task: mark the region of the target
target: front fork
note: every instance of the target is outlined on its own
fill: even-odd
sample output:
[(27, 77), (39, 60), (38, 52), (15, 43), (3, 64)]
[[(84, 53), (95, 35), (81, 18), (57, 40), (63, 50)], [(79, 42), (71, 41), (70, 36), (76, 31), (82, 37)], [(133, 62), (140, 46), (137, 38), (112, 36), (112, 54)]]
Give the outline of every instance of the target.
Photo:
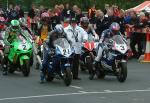
[(70, 62), (72, 61), (69, 61), (69, 58), (65, 64), (60, 63), (61, 68), (60, 66), (61, 69), (60, 74), (63, 78), (64, 75), (64, 73), (67, 69), (71, 69), (72, 67), (72, 66)]
[(115, 70), (118, 74), (120, 67), (121, 63), (127, 62), (127, 60), (123, 59), (119, 60), (115, 60), (114, 64), (115, 62), (115, 67), (112, 68), (115, 68)]

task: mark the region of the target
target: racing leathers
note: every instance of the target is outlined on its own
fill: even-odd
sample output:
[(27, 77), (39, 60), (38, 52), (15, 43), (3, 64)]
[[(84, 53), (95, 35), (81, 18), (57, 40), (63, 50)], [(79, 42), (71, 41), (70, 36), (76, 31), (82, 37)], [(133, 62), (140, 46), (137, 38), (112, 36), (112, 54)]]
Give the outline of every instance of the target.
[[(88, 36), (88, 40), (92, 41), (90, 40), (92, 40), (96, 41), (94, 40), (99, 40), (99, 37), (91, 24), (88, 24), (88, 27), (86, 28), (83, 27), (83, 29), (87, 32)], [(82, 27), (82, 26), (81, 25), (81, 27)]]

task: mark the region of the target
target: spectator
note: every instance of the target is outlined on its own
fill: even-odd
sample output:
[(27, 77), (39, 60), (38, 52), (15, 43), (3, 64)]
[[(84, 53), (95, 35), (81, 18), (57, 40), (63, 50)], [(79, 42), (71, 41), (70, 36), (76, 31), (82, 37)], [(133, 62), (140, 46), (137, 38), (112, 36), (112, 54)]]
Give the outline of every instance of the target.
[(34, 4), (32, 4), (32, 6), (28, 13), (28, 16), (33, 19), (35, 16), (35, 12), (36, 8)]
[[(131, 35), (131, 39), (130, 37), (131, 41), (130, 43), (131, 49), (132, 51), (134, 56), (132, 57), (136, 58), (140, 58), (139, 57), (142, 53), (141, 37), (142, 38), (141, 32), (143, 25), (140, 24), (140, 21), (135, 12), (131, 11), (133, 12), (130, 12), (131, 19), (130, 24), (130, 28), (131, 26), (134, 30)], [(138, 51), (136, 51), (135, 47), (136, 43), (138, 46)]]
[(83, 15), (80, 8), (78, 8), (76, 12), (76, 16), (77, 24), (81, 23), (80, 22), (80, 18), (85, 16)]
[(96, 11), (95, 5), (93, 5), (88, 11), (88, 16), (90, 20), (90, 23), (93, 24), (94, 24), (95, 13)]
[(109, 4), (105, 4), (104, 13), (105, 15), (110, 7)]
[(119, 23), (120, 21), (119, 20), (119, 16), (115, 16), (114, 13), (113, 8), (109, 8), (107, 12), (106, 17), (108, 17), (109, 21), (110, 24), (108, 25), (113, 24), (111, 23), (115, 22)]
[(112, 8), (114, 13), (113, 15), (117, 17), (120, 15), (120, 11), (118, 7), (119, 6), (114, 5)]
[[(27, 19), (28, 25), (28, 27), (32, 27), (31, 28), (31, 29), (34, 33), (34, 34), (38, 35), (38, 26), (36, 22), (36, 17), (37, 19), (36, 15), (37, 17), (39, 13), (37, 12), (39, 12), (37, 8), (36, 10), (36, 7), (33, 3), (32, 6), (28, 13), (28, 17), (30, 18)], [(31, 26), (29, 26), (29, 25), (30, 25)]]
[(102, 31), (109, 28), (109, 23), (108, 18), (105, 17), (103, 12), (101, 10), (97, 10), (96, 12), (96, 16), (95, 21), (96, 32), (99, 36), (100, 38), (101, 36)]
[(77, 5), (74, 5), (72, 8), (72, 10), (75, 14), (79, 8)]
[(40, 11), (40, 15), (45, 12), (45, 9), (43, 5), (40, 5), (39, 9)]
[(24, 16), (24, 11), (21, 7), (20, 5), (19, 8), (19, 18), (25, 17)]
[(70, 18), (71, 16), (71, 10), (69, 5), (68, 2), (65, 6), (65, 8), (62, 12), (63, 21), (65, 18)]
[(131, 20), (130, 12), (131, 11), (127, 10), (125, 12), (125, 18), (124, 19), (126, 20), (124, 20), (126, 24), (129, 24)]
[(58, 14), (56, 9), (55, 8), (52, 14), (53, 16), (50, 18), (51, 22), (52, 28), (53, 30), (56, 25), (57, 24), (61, 24), (61, 19), (59, 15)]
[(4, 9), (0, 8), (0, 17), (5, 17), (3, 18), (7, 19), (7, 13)]
[(11, 12), (9, 11), (13, 10), (13, 6), (14, 5), (10, 4), (8, 10), (6, 11)]
[(18, 6), (15, 7), (15, 10), (12, 5), (9, 6), (8, 15), (8, 22), (9, 22), (14, 19), (18, 19), (19, 18), (18, 15), (19, 14), (18, 11)]
[(64, 8), (64, 5), (62, 4), (59, 5), (60, 12), (63, 12)]
[(48, 9), (48, 11), (47, 11), (50, 17), (52, 17), (52, 9)]
[(74, 18), (76, 17), (79, 7), (77, 5), (73, 5), (72, 10), (71, 17)]
[(59, 5), (55, 5), (55, 6), (54, 10), (56, 15), (60, 16), (61, 15), (61, 11), (60, 10)]
[(113, 21), (113, 11), (110, 7), (107, 11), (106, 15), (105, 13), (105, 18), (107, 18), (109, 22), (108, 26), (109, 25), (110, 26)]
[(120, 31), (124, 36), (125, 34), (125, 11), (122, 9), (120, 10), (119, 19)]

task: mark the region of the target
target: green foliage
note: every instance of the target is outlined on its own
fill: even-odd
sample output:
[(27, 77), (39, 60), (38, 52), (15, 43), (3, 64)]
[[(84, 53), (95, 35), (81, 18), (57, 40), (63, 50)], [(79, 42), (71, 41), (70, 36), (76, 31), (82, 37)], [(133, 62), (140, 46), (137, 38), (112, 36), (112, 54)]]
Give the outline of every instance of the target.
[[(9, 4), (15, 4), (13, 5), (17, 4), (21, 5), (21, 6), (24, 10), (28, 10), (32, 3), (36, 4), (39, 8), (39, 5), (44, 5), (46, 7), (52, 8), (55, 6), (53, 5), (59, 4), (63, 4), (68, 3), (72, 5), (76, 4), (77, 5), (83, 9), (83, 10), (87, 10), (91, 5), (95, 4), (96, 5), (96, 9), (97, 8), (103, 9), (104, 8), (104, 4), (107, 3), (111, 5), (114, 4), (118, 5), (120, 8), (127, 9), (135, 6), (145, 1), (146, 0), (8, 0)], [(7, 5), (6, 7), (7, 3), (7, 0), (0, 0), (3, 2), (3, 5), (6, 9)]]

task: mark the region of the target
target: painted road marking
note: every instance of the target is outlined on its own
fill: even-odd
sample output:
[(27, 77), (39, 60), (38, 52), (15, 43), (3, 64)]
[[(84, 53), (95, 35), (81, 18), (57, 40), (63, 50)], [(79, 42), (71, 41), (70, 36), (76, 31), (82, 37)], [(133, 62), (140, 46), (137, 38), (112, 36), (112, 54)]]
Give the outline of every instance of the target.
[(26, 99), (37, 98), (52, 97), (64, 96), (79, 95), (86, 95), (90, 94), (88, 95), (93, 94), (105, 94), (120, 93), (128, 93), (143, 92), (150, 92), (150, 90), (146, 89), (147, 90), (133, 90), (119, 91), (110, 91), (106, 92), (108, 91), (98, 92), (79, 92), (71, 93), (57, 94), (42, 95), (32, 96), (18, 97), (4, 98), (0, 98), (0, 101), (13, 100)]
[(77, 92), (84, 93), (88, 93), (85, 91), (79, 91)]
[(110, 90), (103, 90), (106, 92), (113, 92)]
[(71, 85), (70, 87), (78, 89), (82, 89), (82, 87), (76, 86)]

